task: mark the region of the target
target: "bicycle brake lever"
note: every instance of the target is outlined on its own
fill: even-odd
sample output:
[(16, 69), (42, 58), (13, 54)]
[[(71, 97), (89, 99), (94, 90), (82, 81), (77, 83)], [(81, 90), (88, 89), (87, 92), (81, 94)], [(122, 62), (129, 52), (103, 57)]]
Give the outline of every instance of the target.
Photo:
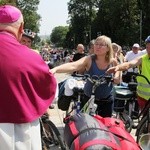
[(112, 82), (109, 82), (108, 87), (110, 87), (111, 83)]

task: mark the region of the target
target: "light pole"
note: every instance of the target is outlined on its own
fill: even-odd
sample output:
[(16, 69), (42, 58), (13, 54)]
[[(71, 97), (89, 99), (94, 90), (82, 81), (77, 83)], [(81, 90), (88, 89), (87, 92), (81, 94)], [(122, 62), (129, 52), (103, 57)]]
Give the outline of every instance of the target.
[(142, 10), (140, 10), (140, 47), (142, 43)]
[(71, 41), (73, 42), (73, 47), (75, 50), (75, 36), (74, 34), (72, 39), (71, 37)]
[(89, 39), (91, 42), (91, 26), (90, 24), (89, 31)]

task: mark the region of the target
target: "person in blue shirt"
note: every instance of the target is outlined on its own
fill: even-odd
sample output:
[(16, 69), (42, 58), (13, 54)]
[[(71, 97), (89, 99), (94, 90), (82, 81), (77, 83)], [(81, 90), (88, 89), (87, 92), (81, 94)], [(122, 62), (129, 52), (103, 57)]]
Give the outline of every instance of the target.
[[(113, 58), (113, 54), (112, 43), (110, 38), (104, 35), (97, 37), (94, 44), (94, 53), (91, 55), (86, 56), (82, 58), (77, 61), (69, 63), (64, 64), (56, 67), (51, 70), (54, 73), (71, 73), (75, 71), (84, 70), (86, 74), (94, 75), (98, 75), (99, 76), (104, 75), (109, 67), (115, 66), (117, 65), (117, 61)], [(107, 83), (103, 85), (101, 85), (96, 89), (95, 96), (96, 96), (95, 103), (98, 104), (97, 110), (98, 114), (104, 117), (111, 117), (113, 108), (113, 104), (114, 100), (113, 95), (113, 83), (111, 83), (110, 87)], [(90, 82), (86, 82), (84, 89), (85, 95), (87, 97), (86, 99), (87, 101), (90, 97), (92, 92), (92, 85)], [(119, 71), (114, 74), (114, 83), (119, 84), (120, 82), (120, 73)]]

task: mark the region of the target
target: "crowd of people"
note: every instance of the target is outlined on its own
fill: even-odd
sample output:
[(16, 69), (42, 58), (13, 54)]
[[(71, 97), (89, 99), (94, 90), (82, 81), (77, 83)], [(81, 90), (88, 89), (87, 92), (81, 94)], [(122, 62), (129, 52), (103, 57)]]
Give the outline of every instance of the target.
[[(55, 65), (57, 61), (68, 57), (69, 53), (68, 51), (56, 51), (50, 52), (43, 48), (40, 52), (32, 49), (32, 44), (35, 34), (30, 29), (24, 29), (24, 20), (21, 11), (16, 7), (8, 5), (0, 6), (0, 42), (1, 40), (0, 49), (0, 83), (1, 87), (0, 94), (1, 99), (0, 102), (1, 107), (0, 112), (0, 149), (5, 149), (9, 150), (12, 149), (19, 150), (21, 146), (26, 150), (41, 150), (41, 140), (39, 119), (47, 110), (52, 103), (55, 97), (57, 84), (55, 77), (55, 73), (74, 73), (96, 75), (110, 74), (114, 80), (114, 83), (101, 85), (97, 88), (95, 94), (96, 98), (94, 102), (98, 105), (97, 110), (98, 114), (104, 117), (110, 117), (112, 116), (114, 100), (113, 91), (113, 84), (119, 84), (122, 82), (129, 82), (131, 78), (130, 72), (137, 71), (150, 79), (150, 36), (147, 37), (145, 41), (146, 45), (146, 49), (141, 51), (138, 43), (133, 44), (131, 52), (130, 50), (124, 55), (120, 45), (112, 42), (111, 38), (105, 35), (98, 36), (95, 40), (90, 41), (88, 54), (85, 54), (84, 45), (80, 43), (77, 46), (77, 51), (67, 60), (63, 61), (63, 65)], [(150, 85), (143, 79), (137, 78), (138, 85), (137, 92), (140, 108), (142, 108), (150, 97)], [(84, 87), (85, 98), (81, 105), (82, 107), (88, 100), (92, 93), (92, 84), (87, 81)], [(46, 58), (51, 58), (51, 62)], [(125, 74), (126, 78), (123, 78)]]

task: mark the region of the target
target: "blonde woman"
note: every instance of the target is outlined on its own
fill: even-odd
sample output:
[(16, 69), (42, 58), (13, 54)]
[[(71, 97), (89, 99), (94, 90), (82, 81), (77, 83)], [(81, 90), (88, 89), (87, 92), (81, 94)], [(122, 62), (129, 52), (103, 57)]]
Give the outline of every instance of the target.
[[(52, 72), (55, 73), (72, 73), (72, 72), (80, 70), (85, 69), (87, 74), (93, 75), (97, 75), (99, 76), (105, 74), (106, 70), (110, 67), (115, 66), (117, 65), (117, 61), (113, 58), (113, 52), (111, 40), (110, 38), (104, 35), (97, 37), (94, 44), (94, 53), (91, 55), (86, 56), (75, 62), (67, 63), (60, 66), (58, 66), (52, 69)], [(112, 113), (113, 105), (113, 100), (114, 102), (112, 91), (113, 93), (113, 85), (109, 86), (108, 84), (103, 84), (105, 85), (100, 85), (96, 90), (95, 97), (96, 95), (95, 103), (99, 104), (98, 105), (97, 111), (99, 115), (103, 116), (104, 117), (111, 117)], [(91, 83), (87, 81), (84, 88), (85, 96), (87, 98), (83, 99), (86, 101), (91, 95), (92, 85)], [(121, 72), (116, 72), (114, 75), (114, 81), (117, 85), (120, 81), (120, 78), (119, 73)]]
[(117, 63), (123, 63), (124, 61), (124, 57), (122, 53), (122, 47), (119, 45), (115, 43), (112, 43), (113, 53), (114, 58), (119, 62)]

